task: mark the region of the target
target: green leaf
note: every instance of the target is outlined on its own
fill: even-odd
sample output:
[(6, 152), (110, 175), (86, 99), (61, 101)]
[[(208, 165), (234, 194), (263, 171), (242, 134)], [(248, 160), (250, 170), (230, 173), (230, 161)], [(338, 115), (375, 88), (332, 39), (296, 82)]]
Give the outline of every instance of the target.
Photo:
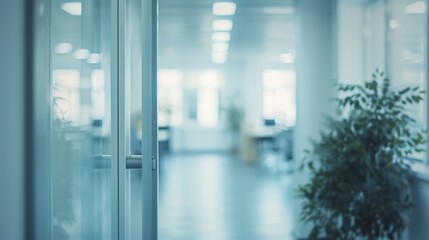
[(384, 77), (382, 84), (378, 84), (384, 73), (376, 70), (375, 76), (380, 79), (367, 82), (362, 86), (354, 85), (343, 85), (338, 88), (345, 91), (337, 99), (340, 108), (339, 117), (330, 119), (326, 127), (326, 131), (322, 132), (318, 141), (314, 141), (312, 147), (307, 153), (313, 156), (305, 164), (311, 171), (309, 182), (300, 186), (299, 192), (304, 201), (302, 208), (301, 219), (312, 223), (318, 229), (313, 229), (312, 236), (315, 240), (321, 232), (329, 239), (382, 239), (391, 236), (397, 237), (405, 227), (404, 212), (412, 206), (411, 200), (405, 197), (409, 191), (407, 172), (409, 165), (403, 157), (419, 151), (423, 151), (427, 135), (425, 131), (415, 131), (415, 120), (409, 114), (409, 106), (419, 103), (423, 100), (423, 96), (417, 87), (396, 90), (390, 87), (390, 80)]
[(409, 87), (406, 88), (400, 91), (399, 92), (400, 95), (403, 95), (412, 89)]
[(320, 231), (319, 227), (315, 226), (316, 227), (313, 227), (310, 233), (308, 238), (310, 239), (308, 240), (317, 240), (319, 235), (319, 231)]

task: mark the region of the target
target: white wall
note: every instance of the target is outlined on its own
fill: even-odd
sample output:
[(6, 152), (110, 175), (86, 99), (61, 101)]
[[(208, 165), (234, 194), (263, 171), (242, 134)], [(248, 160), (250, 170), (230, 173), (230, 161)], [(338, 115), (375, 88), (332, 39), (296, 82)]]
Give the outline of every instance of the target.
[(357, 84), (362, 83), (364, 79), (363, 72), (364, 74), (364, 52), (363, 21), (364, 21), (363, 17), (364, 10), (361, 2), (346, 0), (339, 0), (338, 3), (338, 77), (338, 81), (342, 83)]
[[(297, 86), (297, 116), (294, 139), (295, 175), (294, 173), (296, 186), (308, 181), (308, 174), (297, 170), (304, 156), (304, 150), (311, 148), (310, 139), (317, 139), (322, 128), (324, 116), (332, 113), (333, 108), (331, 99), (333, 96), (333, 81), (337, 79), (336, 58), (336, 51), (334, 47), (336, 43), (336, 0), (326, 0), (322, 1), (310, 0), (301, 0), (296, 2), (297, 28), (297, 56), (296, 60), (297, 70), (296, 78)], [(303, 224), (300, 220), (300, 215), (302, 199), (296, 198), (294, 205), (294, 236), (300, 238), (304, 238), (308, 236), (310, 227)]]
[(24, 239), (25, 233), (25, 220), (24, 201), (25, 197), (24, 178), (24, 157), (25, 153), (24, 136), (24, 81), (25, 75), (24, 62), (25, 58), (24, 53), (24, 0), (16, 0), (14, 1), (0, 1), (0, 30), (1, 34), (0, 41), (0, 129), (0, 154), (1, 158), (0, 177), (0, 239), (11, 239), (15, 240)]

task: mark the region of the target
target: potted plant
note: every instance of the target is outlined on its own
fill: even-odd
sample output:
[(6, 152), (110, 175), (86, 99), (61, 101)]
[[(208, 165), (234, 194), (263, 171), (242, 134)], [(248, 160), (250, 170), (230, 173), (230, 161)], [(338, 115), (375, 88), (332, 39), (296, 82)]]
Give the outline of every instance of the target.
[(304, 198), (301, 219), (306, 222), (312, 222), (312, 229), (309, 238), (316, 239), (321, 236), (331, 239), (398, 239), (406, 226), (405, 212), (413, 205), (410, 199), (407, 173), (410, 161), (406, 157), (415, 152), (422, 152), (426, 132), (422, 130), (416, 130), (415, 121), (408, 113), (407, 106), (422, 102), (424, 91), (420, 91), (418, 87), (413, 88), (409, 87), (399, 90), (392, 89), (389, 80), (385, 78), (383, 72), (377, 71), (372, 76), (372, 80), (362, 85), (338, 85), (339, 96), (337, 100), (341, 116), (329, 119), (329, 124), (325, 132), (321, 134), (320, 140), (313, 143), (313, 148), (307, 152), (307, 156), (304, 160), (300, 170), (307, 169), (310, 174), (309, 182), (298, 187), (299, 195)]

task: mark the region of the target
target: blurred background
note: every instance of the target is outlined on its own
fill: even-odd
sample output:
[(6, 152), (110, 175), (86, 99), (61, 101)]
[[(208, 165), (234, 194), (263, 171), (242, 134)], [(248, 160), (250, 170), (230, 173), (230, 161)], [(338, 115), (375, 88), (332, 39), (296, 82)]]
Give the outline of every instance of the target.
[[(158, 229), (159, 239), (237, 239), (268, 240), (305, 239), (310, 228), (299, 219), (302, 200), (296, 196), (296, 187), (309, 179), (308, 173), (297, 171), (306, 150), (323, 128), (323, 118), (335, 114), (333, 83), (365, 83), (377, 67), (387, 73), (394, 87), (415, 86), (427, 89), (428, 23), (427, 0), (237, 0), (233, 1), (195, 0), (158, 0), (158, 61), (157, 92), (158, 108), (159, 190)], [(141, 27), (142, 1), (127, 0), (120, 4), (122, 29), (116, 32), (117, 1), (19, 0), (0, 3), (0, 28), (4, 33), (0, 38), (0, 103), (2, 115), (0, 122), (1, 155), (5, 158), (0, 176), (1, 198), (0, 239), (16, 239), (47, 234), (53, 239), (112, 239), (115, 222), (117, 193), (124, 197), (125, 230), (127, 239), (140, 239), (142, 232), (142, 170), (132, 167), (125, 172), (123, 190), (116, 192), (117, 178), (114, 157), (118, 150), (132, 158), (142, 154), (142, 138), (146, 133), (142, 129), (142, 102), (142, 43), (145, 29)], [(403, 239), (424, 239), (429, 234), (423, 223), (429, 221), (429, 196), (427, 156), (423, 153), (412, 156), (419, 164), (411, 175), (416, 214), (410, 217), (410, 229)], [(417, 120), (416, 127), (427, 128), (427, 105), (425, 101), (408, 111)], [(48, 233), (32, 230), (35, 216), (43, 216), (43, 209), (50, 209), (48, 216), (39, 221), (36, 229), (50, 229)], [(37, 194), (45, 194), (44, 201), (38, 202)], [(31, 209), (41, 209), (32, 216)]]
[(292, 239), (292, 136), (296, 118), (295, 86), (296, 21), (294, 1), (238, 1), (230, 2), (165, 0), (159, 2), (159, 17), (158, 116), (161, 166), (160, 171), (160, 201), (159, 229), (160, 239)]

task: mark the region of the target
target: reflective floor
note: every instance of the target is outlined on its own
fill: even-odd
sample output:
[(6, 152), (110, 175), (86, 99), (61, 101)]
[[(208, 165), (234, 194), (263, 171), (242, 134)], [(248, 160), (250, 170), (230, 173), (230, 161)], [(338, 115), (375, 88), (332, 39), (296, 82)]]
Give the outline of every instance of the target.
[(163, 240), (242, 240), (286, 240), (291, 239), (292, 223), (292, 204), (293, 190), (291, 182), (293, 176), (285, 173), (275, 173), (257, 164), (249, 165), (228, 154), (182, 154), (167, 156), (162, 160), (160, 182), (159, 236)]

